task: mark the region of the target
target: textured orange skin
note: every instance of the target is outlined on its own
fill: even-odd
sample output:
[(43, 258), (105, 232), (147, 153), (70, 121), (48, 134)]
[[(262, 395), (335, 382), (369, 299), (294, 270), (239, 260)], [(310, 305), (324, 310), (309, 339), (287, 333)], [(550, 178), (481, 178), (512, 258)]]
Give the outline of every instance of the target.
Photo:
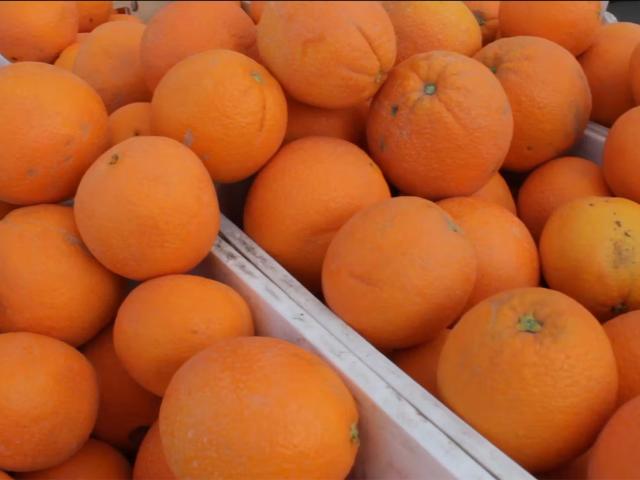
[(63, 342), (37, 334), (21, 332), (0, 334), (0, 373), (3, 388), (0, 392), (0, 443), (2, 447), (0, 454), (0, 468), (10, 471), (29, 471), (51, 467), (64, 461), (78, 451), (89, 437), (95, 421), (98, 407), (98, 386), (95, 373), (88, 361), (76, 350)]
[(633, 51), (631, 56), (629, 68), (629, 72), (631, 83), (632, 94), (636, 104), (640, 104), (640, 42), (638, 45)]
[(80, 47), (80, 42), (76, 41), (64, 49), (54, 63), (55, 66), (62, 68), (69, 71), (73, 71), (73, 67)]
[(327, 137), (307, 137), (295, 141), (283, 147), (257, 176), (248, 193), (244, 211), (244, 230), (254, 240), (314, 293), (320, 293), (322, 264), (327, 248), (337, 230), (357, 212), (380, 201), (390, 198), (390, 192), (382, 173), (366, 153), (354, 145), (343, 140)]
[(455, 197), (438, 202), (439, 206), (446, 211), (461, 228), (465, 235), (475, 246), (477, 261), (477, 275), (474, 288), (467, 302), (467, 309), (492, 295), (515, 288), (539, 286), (540, 270), (537, 247), (527, 228), (519, 218), (502, 207), (482, 200), (466, 197)]
[(604, 153), (603, 170), (606, 181), (615, 195), (627, 198), (637, 202), (640, 202), (640, 186), (637, 181), (637, 176), (640, 165), (640, 153), (638, 149), (638, 132), (640, 128), (640, 107), (635, 107), (620, 116), (609, 131), (605, 144)]
[(126, 14), (112, 13), (109, 17), (108, 21), (110, 22), (115, 21), (125, 21), (138, 23), (142, 24), (144, 23), (140, 18), (130, 14)]
[(2, 202), (0, 202), (0, 219), (4, 218), (7, 214), (16, 208), (18, 208), (16, 206)]
[(0, 69), (0, 97), (4, 98), (0, 116), (0, 145), (0, 201), (23, 205), (39, 203), (57, 202), (73, 196), (80, 179), (88, 167), (107, 148), (107, 113), (98, 95), (87, 84), (71, 73), (59, 68), (39, 63), (25, 62), (6, 66)]
[(589, 83), (593, 99), (593, 109), (591, 113), (591, 120), (606, 126), (611, 126), (618, 117), (635, 105), (631, 87), (629, 63), (633, 50), (640, 41), (640, 25), (626, 22), (620, 22), (602, 26), (599, 30), (593, 44), (579, 59)]
[(78, 32), (90, 32), (100, 25), (108, 21), (113, 11), (113, 1), (91, 1), (83, 0), (81, 1), (76, 1), (78, 11), (79, 23)]
[(391, 356), (392, 361), (400, 368), (434, 396), (438, 396), (437, 389), (437, 370), (439, 357), (450, 332), (448, 329), (444, 329), (432, 340), (411, 348), (395, 351)]
[(396, 58), (396, 43), (393, 25), (380, 3), (351, 1), (332, 2), (295, 1), (291, 2), (267, 2), (257, 29), (258, 48), (263, 62), (280, 82), (288, 94), (301, 102), (322, 108), (334, 109), (355, 106), (372, 97), (383, 83)]
[(214, 180), (224, 182), (233, 182), (245, 179), (260, 169), (278, 149), (284, 137), (287, 123), (287, 108), (285, 96), (279, 84), (267, 70), (255, 61), (239, 53), (228, 50), (214, 50), (194, 55), (174, 66), (156, 88), (152, 102), (152, 129), (154, 134), (167, 136), (184, 143), (199, 155)]
[(506, 92), (513, 112), (514, 128), (512, 143), (504, 163), (504, 168), (515, 171), (527, 171), (544, 162), (561, 155), (581, 137), (589, 119), (591, 108), (591, 96), (586, 78), (578, 62), (567, 50), (544, 38), (520, 36), (496, 40), (482, 49), (474, 57), (492, 69)]
[(176, 480), (175, 476), (168, 466), (162, 447), (158, 422), (155, 422), (148, 431), (138, 451), (133, 470), (133, 480)]
[(602, 3), (598, 0), (590, 1), (547, 1), (543, 2), (527, 1), (507, 1), (502, 3), (499, 13), (500, 32), (502, 37), (523, 36), (533, 36), (545, 38), (556, 43), (565, 48), (576, 56), (588, 49), (593, 42), (601, 25), (601, 15)]
[(510, 189), (508, 185), (500, 173), (496, 172), (483, 187), (470, 195), (472, 197), (494, 203), (503, 207), (510, 211), (511, 213), (516, 214), (516, 207), (514, 199)]
[(133, 137), (113, 147), (98, 158), (83, 178), (75, 198), (74, 212), (78, 228), (88, 248), (107, 268), (128, 278), (141, 280), (172, 273), (183, 273), (195, 267), (207, 254), (215, 241), (219, 228), (219, 210), (215, 190), (203, 165), (191, 151), (174, 140), (160, 137)]
[(451, 51), (470, 56), (477, 52), (482, 46), (482, 33), (475, 17), (462, 1), (384, 1), (382, 3), (390, 18), (396, 34), (397, 42), (397, 54), (396, 63), (399, 63), (414, 55), (439, 50)]
[(118, 355), (125, 368), (136, 381), (153, 393), (162, 396), (172, 377), (182, 364), (195, 354), (215, 342), (228, 337), (253, 335), (254, 329), (251, 312), (245, 301), (235, 290), (219, 282), (205, 278), (191, 275), (169, 275), (147, 281), (134, 289), (124, 301), (118, 312), (114, 328), (114, 344)]
[(110, 146), (113, 146), (129, 138), (136, 136), (147, 136), (151, 135), (151, 105), (147, 102), (139, 102), (126, 105), (116, 110), (109, 117), (109, 124)]
[(126, 452), (132, 452), (137, 448), (143, 437), (142, 429), (151, 426), (157, 418), (161, 399), (144, 389), (131, 378), (118, 359), (114, 348), (112, 327), (108, 327), (83, 347), (83, 352), (96, 370), (100, 392), (100, 402), (97, 419), (93, 433), (94, 436)]
[(252, 56), (256, 54), (256, 27), (248, 16), (242, 11), (237, 2), (225, 1), (215, 2), (182, 1), (172, 2), (157, 12), (149, 22), (142, 41), (140, 52), (145, 81), (152, 92), (162, 78), (175, 64), (194, 54), (214, 49), (224, 49), (233, 50)]
[(260, 20), (265, 7), (267, 2), (259, 0), (257, 1), (253, 0), (247, 3), (247, 12), (248, 14), (254, 22), (254, 23), (258, 24)]
[(495, 40), (499, 27), (499, 19), (500, 1), (464, 1), (465, 5), (469, 8), (476, 18), (480, 27), (482, 35), (483, 45), (485, 45)]
[(167, 390), (161, 407), (159, 426), (164, 450), (168, 463), (178, 478), (209, 479), (214, 478), (235, 479), (264, 478), (293, 479), (310, 478), (345, 479), (354, 462), (359, 443), (353, 436), (357, 427), (358, 413), (354, 399), (338, 375), (319, 357), (283, 340), (263, 337), (240, 337), (221, 341), (194, 356), (176, 373)]
[(518, 213), (521, 219), (526, 225), (536, 241), (538, 241), (544, 226), (550, 216), (557, 208), (574, 199), (589, 196), (610, 196), (611, 193), (605, 182), (602, 170), (598, 165), (588, 160), (578, 157), (561, 157), (542, 164), (530, 173), (518, 191)]
[(96, 90), (101, 97), (109, 113), (129, 103), (149, 101), (151, 94), (144, 80), (140, 60), (140, 44), (146, 25), (129, 22), (108, 22), (96, 28), (86, 40), (82, 42), (75, 61), (73, 72), (86, 81)]
[(14, 210), (0, 222), (0, 306), (0, 331), (27, 331), (53, 337), (75, 346), (80, 345), (92, 338), (108, 323), (112, 320), (124, 295), (122, 280), (109, 271), (90, 255), (83, 243), (76, 227), (72, 208), (56, 205), (38, 205)]
[(74, 42), (78, 26), (78, 15), (75, 2), (69, 1), (1, 1), (0, 6), (0, 54), (12, 62), (25, 61), (52, 62), (64, 48)]
[(572, 201), (555, 210), (545, 225), (540, 240), (540, 254), (544, 277), (551, 288), (564, 292), (580, 302), (602, 321), (622, 313), (640, 308), (640, 285), (637, 281), (640, 271), (640, 205), (622, 198), (600, 197), (584, 197)]
[[(507, 96), (493, 74), (477, 61), (457, 53), (436, 51), (413, 56), (392, 70), (387, 81), (373, 100), (367, 124), (367, 137), (370, 152), (389, 180), (405, 193), (435, 199), (471, 194), (483, 186), (500, 167), (509, 148), (513, 129), (513, 119)], [(436, 88), (432, 95), (425, 92), (429, 87)]]
[(117, 450), (105, 443), (94, 439), (89, 439), (85, 445), (74, 455), (63, 463), (47, 469), (20, 475), (20, 480), (127, 480), (131, 478), (131, 468), (125, 457)]
[(326, 302), (333, 311), (377, 347), (385, 349), (407, 348), (430, 340), (459, 317), (475, 283), (476, 275), (476, 255), (473, 246), (446, 212), (432, 202), (416, 197), (397, 197), (371, 206), (352, 217), (336, 234), (327, 251), (322, 271), (322, 284)]
[(640, 331), (640, 311), (636, 310), (623, 314), (608, 321), (604, 325), (604, 329), (608, 336), (613, 348), (613, 351), (617, 361), (619, 376), (619, 403), (622, 404), (635, 397), (640, 395), (640, 347), (637, 341)]
[[(513, 289), (490, 297), (467, 312), (452, 330), (442, 351), (438, 367), (438, 388), (443, 401), (481, 434), (525, 468), (533, 472), (545, 471), (558, 467), (586, 450), (615, 407), (618, 384), (615, 359), (607, 337), (598, 321), (577, 302), (558, 292), (540, 288)], [(523, 315), (533, 315), (541, 324), (541, 330), (535, 333), (519, 330), (519, 321)]]

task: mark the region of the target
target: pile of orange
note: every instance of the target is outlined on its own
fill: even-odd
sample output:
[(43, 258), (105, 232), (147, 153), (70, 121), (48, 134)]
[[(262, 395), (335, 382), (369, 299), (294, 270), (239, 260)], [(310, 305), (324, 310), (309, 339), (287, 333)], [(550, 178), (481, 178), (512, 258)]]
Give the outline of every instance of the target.
[[(572, 471), (591, 478), (638, 478), (640, 399), (640, 267), (640, 156), (640, 26), (628, 23), (604, 24), (601, 1), (366, 2), (169, 2), (145, 23), (106, 1), (0, 1), (0, 52), (11, 64), (0, 68), (0, 385), (0, 475), (22, 478), (347, 478), (359, 448), (357, 404), (338, 375), (317, 356), (282, 340), (257, 336), (250, 306), (231, 286), (189, 273), (209, 255), (218, 235), (221, 214), (214, 182), (240, 184), (247, 192), (242, 218), (244, 231), (342, 319), (500, 449), (531, 472), (552, 477)], [(571, 154), (590, 120), (610, 128), (600, 165)]]

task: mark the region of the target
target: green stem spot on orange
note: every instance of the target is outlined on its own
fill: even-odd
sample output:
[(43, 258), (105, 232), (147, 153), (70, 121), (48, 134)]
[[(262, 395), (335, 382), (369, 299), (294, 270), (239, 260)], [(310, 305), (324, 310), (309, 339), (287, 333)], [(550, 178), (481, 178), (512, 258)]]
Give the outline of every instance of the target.
[(436, 85), (433, 83), (428, 83), (427, 85), (426, 83), (423, 90), (426, 95), (433, 95), (436, 93), (437, 89)]
[(518, 330), (521, 331), (531, 333), (537, 333), (542, 330), (543, 324), (531, 313), (527, 313), (519, 317), (518, 322)]
[(357, 425), (357, 423), (353, 423), (350, 428), (350, 439), (352, 443), (360, 444), (359, 434), (359, 431)]
[(261, 75), (257, 72), (251, 72), (251, 77), (256, 81), (261, 84), (263, 83), (263, 79)]
[(120, 158), (118, 154), (116, 153), (114, 153), (114, 155), (113, 153), (109, 162), (108, 161), (109, 165), (113, 165), (117, 163), (118, 162)]
[(621, 302), (611, 307), (611, 312), (616, 316), (624, 313), (628, 311), (628, 307), (625, 302)]
[(398, 112), (399, 106), (394, 104), (394, 105), (391, 106), (391, 114), (394, 118), (396, 116)]
[(482, 12), (475, 10), (477, 11), (472, 11), (472, 12), (476, 19), (479, 25), (480, 26), (484, 26), (486, 22), (486, 20)]
[(497, 73), (497, 68), (496, 66), (492, 66), (490, 67), (489, 67), (491, 71), (495, 74)]

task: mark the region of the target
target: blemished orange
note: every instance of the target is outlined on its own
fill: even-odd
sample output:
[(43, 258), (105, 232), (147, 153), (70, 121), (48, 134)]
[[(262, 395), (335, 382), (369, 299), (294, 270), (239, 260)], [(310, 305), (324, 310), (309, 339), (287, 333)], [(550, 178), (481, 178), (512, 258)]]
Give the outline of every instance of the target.
[(585, 75), (576, 59), (567, 50), (548, 40), (537, 37), (520, 36), (499, 39), (484, 47), (474, 57), (492, 70), (506, 91), (513, 113), (514, 129), (512, 142), (504, 163), (504, 169), (516, 171), (527, 171), (544, 162), (561, 155), (581, 137), (589, 119), (591, 111), (591, 95)]
[(331, 109), (351, 107), (357, 105), (373, 96), (385, 80), (396, 59), (396, 41), (392, 23), (381, 4), (374, 2), (347, 1), (333, 2), (298, 1), (294, 2), (267, 2), (257, 28), (257, 40), (260, 56), (264, 64), (280, 82), (287, 93), (298, 101), (318, 107)]
[(377, 347), (385, 349), (407, 348), (431, 340), (443, 329), (458, 319), (473, 289), (476, 278), (476, 255), (472, 243), (446, 212), (432, 202), (416, 197), (397, 197), (376, 204), (354, 215), (335, 235), (327, 251), (322, 270), (322, 288), (328, 306), (346, 322)]
[(605, 143), (603, 157), (603, 172), (607, 183), (616, 196), (621, 196), (639, 202), (640, 198), (640, 185), (635, 181), (640, 164), (640, 153), (638, 149), (638, 132), (640, 128), (640, 107), (634, 107), (619, 117), (609, 131)]
[(475, 17), (480, 27), (482, 35), (483, 45), (485, 45), (495, 40), (499, 27), (499, 19), (500, 1), (464, 1), (465, 5), (469, 8)]
[(129, 138), (136, 136), (147, 136), (151, 135), (151, 105), (147, 102), (136, 102), (121, 107), (112, 113), (109, 117), (109, 124), (110, 146), (113, 146)]
[(627, 199), (607, 197), (584, 197), (572, 201), (555, 210), (544, 227), (539, 243), (542, 268), (544, 277), (551, 288), (564, 292), (580, 302), (602, 321), (623, 313), (640, 308), (640, 285), (636, 280), (640, 272), (640, 205)]
[(593, 109), (591, 113), (591, 120), (608, 127), (612, 125), (618, 117), (635, 105), (631, 87), (630, 74), (630, 58), (635, 47), (640, 41), (640, 25), (627, 22), (619, 22), (602, 26), (598, 31), (594, 42), (591, 46), (579, 59), (589, 83), (593, 100)]
[(75, 346), (81, 345), (93, 337), (108, 323), (112, 320), (124, 295), (124, 285), (121, 279), (102, 266), (87, 250), (81, 239), (74, 220), (72, 207), (44, 204), (15, 209), (0, 222), (0, 301), (0, 332), (15, 331), (25, 331), (51, 336)]
[(183, 363), (195, 354), (215, 342), (228, 337), (253, 335), (254, 329), (251, 312), (245, 300), (232, 288), (214, 280), (192, 275), (169, 275), (147, 281), (135, 288), (126, 298), (119, 309), (114, 328), (114, 345), (119, 358), (130, 375), (145, 388), (161, 397), (173, 375)]
[(477, 52), (482, 46), (482, 34), (478, 21), (462, 1), (384, 1), (382, 3), (390, 18), (395, 31), (397, 42), (397, 54), (396, 63), (399, 63), (414, 55), (439, 50), (451, 51), (470, 56)]
[(87, 0), (83, 0), (79, 1), (76, 1), (79, 19), (79, 23), (78, 32), (90, 32), (100, 25), (108, 21), (113, 11), (113, 2), (110, 0), (105, 1)]
[(369, 101), (356, 106), (342, 109), (324, 109), (300, 103), (288, 97), (287, 102), (288, 111), (287, 116), (287, 126), (284, 143), (308, 136), (325, 136), (339, 138), (360, 145), (365, 143), (366, 122), (369, 111)]
[(612, 345), (614, 354), (617, 362), (619, 375), (619, 402), (624, 403), (633, 398), (640, 395), (640, 347), (638, 344), (637, 339), (640, 332), (640, 310), (635, 310), (616, 317), (608, 321), (604, 325), (604, 329), (607, 334)]
[(516, 215), (516, 205), (510, 189), (503, 176), (498, 172), (496, 172), (483, 187), (470, 195), (472, 197), (494, 203), (503, 207), (512, 213)]
[(240, 337), (220, 341), (192, 357), (174, 376), (166, 392), (161, 408), (159, 425), (162, 443), (168, 464), (178, 478), (277, 478), (281, 479), (318, 478), (346, 478), (354, 462), (359, 445), (357, 408), (353, 398), (341, 379), (326, 363), (314, 354), (279, 339), (263, 337)]
[(259, 170), (279, 148), (284, 137), (287, 123), (287, 108), (285, 96), (280, 86), (267, 69), (243, 54), (229, 50), (213, 50), (194, 55), (178, 63), (163, 78), (155, 90), (152, 102), (152, 131), (156, 134), (173, 138), (183, 143), (197, 153), (215, 181), (233, 182), (245, 179)]
[(119, 360), (116, 354), (113, 342), (113, 327), (108, 327), (83, 347), (83, 352), (96, 371), (100, 392), (100, 398), (98, 414), (93, 433), (95, 437), (127, 453), (135, 451), (141, 442), (147, 429), (157, 420), (161, 399), (143, 388), (129, 376)]
[(0, 201), (21, 205), (62, 201), (73, 196), (81, 177), (94, 160), (106, 149), (108, 141), (107, 125), (108, 119), (105, 108), (96, 92), (78, 77), (63, 69), (41, 63), (23, 62), (0, 68), (0, 97), (4, 99), (0, 113), (0, 143), (3, 147), (0, 152)]
[(391, 358), (394, 363), (424, 388), (436, 397), (437, 395), (437, 370), (440, 354), (451, 330), (443, 329), (436, 337), (429, 341), (411, 348), (396, 351), (392, 353)]
[(557, 208), (574, 199), (589, 196), (610, 196), (611, 194), (604, 178), (602, 170), (597, 164), (583, 158), (570, 156), (557, 158), (543, 164), (531, 172), (518, 191), (518, 215), (527, 226), (536, 241), (540, 238), (543, 228), (549, 217)]
[(137, 453), (133, 469), (133, 480), (176, 480), (175, 476), (168, 466), (162, 446), (158, 422), (155, 422), (148, 431)]
[(253, 0), (248, 2), (242, 2), (246, 5), (247, 13), (257, 25), (259, 22), (267, 2), (262, 0), (253, 1)]
[(30, 471), (52, 467), (66, 460), (78, 451), (88, 439), (94, 424), (98, 407), (98, 386), (95, 372), (85, 357), (69, 345), (53, 338), (26, 332), (0, 334), (0, 375), (2, 382), (0, 393), (0, 445), (0, 469), (19, 472)]
[(70, 71), (72, 71), (80, 47), (80, 43), (76, 41), (64, 49), (54, 63), (55, 66)]
[(26, 61), (51, 62), (69, 45), (75, 41), (75, 37), (78, 30), (78, 14), (75, 3), (71, 1), (1, 1), (0, 6), (0, 54), (12, 62)]
[(527, 1), (508, 1), (502, 2), (499, 13), (499, 29), (502, 37), (523, 36), (535, 36), (545, 38), (554, 42), (565, 48), (577, 57), (591, 46), (601, 25), (602, 2), (597, 0), (589, 1), (547, 1), (543, 2)]
[(109, 269), (127, 278), (141, 280), (172, 273), (183, 273), (195, 267), (209, 252), (217, 236), (220, 222), (220, 214), (215, 189), (206, 170), (196, 155), (183, 145), (169, 138), (145, 136), (131, 138), (114, 146), (97, 159), (81, 180), (75, 199), (74, 210), (77, 225), (83, 240), (94, 256)]
[(508, 99), (500, 83), (491, 72), (480, 63), (461, 54), (441, 51), (416, 55), (395, 67), (371, 105), (367, 126), (367, 137), (370, 152), (389, 180), (404, 193), (434, 199), (471, 194), (483, 186), (500, 167), (509, 149), (514, 123)]
[(129, 480), (131, 476), (131, 467), (125, 457), (117, 450), (105, 443), (94, 439), (89, 439), (80, 450), (71, 457), (60, 464), (50, 468), (20, 475), (20, 480)]
[(611, 346), (602, 327), (592, 315), (577, 302), (562, 293), (542, 288), (523, 288), (500, 293), (481, 302), (467, 312), (453, 328), (441, 353), (438, 368), (438, 390), (443, 401), (482, 435), (530, 472), (542, 472), (558, 467), (580, 454), (589, 447), (615, 407), (618, 386), (616, 365)]
[(640, 104), (640, 41), (637, 46), (633, 51), (631, 56), (629, 68), (629, 72), (631, 83), (632, 94), (636, 104)]
[(73, 72), (92, 86), (99, 93), (109, 113), (129, 103), (149, 101), (151, 94), (144, 80), (140, 58), (140, 45), (146, 25), (129, 22), (108, 22), (94, 29), (88, 38), (81, 43), (74, 65)]
[(125, 21), (139, 23), (144, 23), (140, 18), (134, 15), (129, 14), (117, 13), (112, 13), (109, 17), (108, 21), (110, 22), (115, 21)]
[(4, 218), (7, 214), (16, 208), (16, 206), (3, 202), (0, 201), (0, 219)]
[(438, 205), (447, 212), (461, 228), (465, 235), (474, 245), (477, 261), (477, 275), (474, 288), (467, 302), (466, 309), (495, 294), (511, 289), (538, 286), (540, 278), (540, 269), (537, 246), (526, 226), (519, 218), (502, 207), (482, 200), (466, 197), (458, 197), (439, 201)]
[(355, 145), (340, 139), (327, 137), (306, 137), (290, 143), (281, 149), (257, 176), (248, 193), (244, 210), (244, 228), (247, 234), (287, 269), (302, 283), (315, 293), (320, 293), (322, 263), (328, 246), (337, 230), (356, 213), (366, 207), (391, 197), (389, 188), (380, 170), (366, 153)]

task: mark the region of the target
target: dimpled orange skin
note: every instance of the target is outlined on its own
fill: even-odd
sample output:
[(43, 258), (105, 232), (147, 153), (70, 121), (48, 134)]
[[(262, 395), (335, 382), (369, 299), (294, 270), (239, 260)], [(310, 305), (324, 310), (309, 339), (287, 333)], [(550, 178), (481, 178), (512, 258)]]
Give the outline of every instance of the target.
[(113, 11), (113, 2), (109, 1), (84, 0), (75, 2), (77, 4), (79, 20), (79, 32), (90, 32), (98, 26), (108, 21)]
[(469, 8), (474, 15), (480, 27), (482, 33), (483, 45), (485, 45), (495, 40), (499, 27), (499, 19), (500, 1), (464, 1), (465, 5)]
[(343, 140), (327, 137), (307, 137), (295, 141), (282, 148), (257, 176), (248, 193), (244, 211), (244, 228), (246, 233), (296, 277), (302, 283), (315, 293), (320, 293), (322, 263), (331, 239), (343, 224), (357, 212), (373, 204), (390, 198), (389, 188), (380, 170), (366, 153), (354, 145)]
[(433, 199), (472, 194), (486, 183), (502, 164), (512, 138), (513, 120), (508, 100), (500, 84), (491, 72), (478, 62), (458, 53), (436, 51), (414, 56), (394, 68), (379, 93), (373, 100), (367, 124), (367, 137), (370, 152), (389, 180), (405, 193)]
[(48, 469), (32, 472), (20, 475), (20, 480), (127, 480), (131, 478), (131, 468), (125, 457), (117, 450), (105, 443), (94, 439), (89, 439), (85, 445), (74, 455), (64, 462)]
[(604, 323), (604, 329), (607, 334), (612, 345), (617, 362), (619, 375), (619, 404), (625, 403), (635, 397), (640, 395), (640, 347), (638, 344), (637, 339), (640, 334), (640, 310), (636, 310), (618, 316)]
[(151, 135), (151, 105), (147, 102), (137, 102), (123, 106), (112, 113), (109, 117), (110, 146), (113, 146), (131, 137), (138, 136), (147, 136)]
[(609, 131), (605, 142), (603, 168), (604, 176), (608, 184), (615, 195), (627, 198), (637, 202), (640, 202), (640, 186), (636, 180), (638, 171), (640, 167), (640, 153), (638, 149), (638, 133), (640, 126), (640, 107), (635, 107), (628, 111), (618, 118)]
[(4, 98), (0, 116), (0, 143), (3, 147), (0, 153), (0, 201), (22, 205), (40, 203), (57, 202), (73, 196), (81, 177), (89, 166), (107, 148), (107, 114), (99, 96), (84, 82), (76, 76), (62, 69), (41, 63), (23, 62), (0, 68), (0, 97)]
[(540, 288), (526, 288), (507, 291), (486, 299), (467, 312), (451, 331), (440, 356), (438, 368), (438, 389), (443, 402), (485, 437), (530, 472), (546, 471), (560, 466), (580, 454), (590, 445), (615, 407), (618, 384), (615, 359), (607, 337), (598, 321), (577, 302), (559, 292)]
[(636, 105), (640, 103), (640, 41), (637, 47), (633, 50), (630, 61), (629, 72), (633, 97)]
[(133, 471), (133, 480), (176, 480), (175, 475), (171, 471), (167, 463), (162, 446), (158, 422), (155, 422), (148, 431), (138, 451), (135, 461)]
[(144, 80), (140, 59), (140, 44), (146, 25), (129, 22), (108, 22), (94, 29), (86, 40), (82, 42), (75, 61), (73, 72), (92, 86), (101, 97), (107, 109), (110, 113), (124, 105), (135, 102), (150, 101), (151, 94)]
[(407, 348), (430, 340), (459, 317), (472, 291), (476, 278), (476, 255), (472, 243), (446, 212), (430, 201), (415, 197), (397, 197), (374, 205), (353, 216), (335, 235), (327, 251), (322, 270), (322, 286), (326, 302), (333, 311), (377, 347), (385, 349)]
[(94, 336), (108, 323), (112, 320), (124, 295), (122, 280), (102, 266), (87, 250), (82, 241), (74, 221), (73, 208), (56, 205), (38, 205), (14, 210), (0, 222), (0, 285), (0, 331), (27, 331), (53, 337), (75, 346), (83, 344)]
[(605, 25), (600, 28), (592, 45), (579, 59), (588, 80), (593, 98), (593, 109), (591, 115), (591, 120), (608, 127), (612, 125), (618, 117), (635, 105), (631, 87), (629, 66), (631, 55), (635, 47), (640, 41), (640, 25), (627, 22), (620, 22)]
[(64, 461), (78, 451), (89, 437), (95, 421), (98, 407), (98, 386), (95, 373), (90, 364), (77, 350), (58, 340), (33, 333), (20, 332), (0, 334), (0, 372), (3, 387), (0, 393), (0, 442), (2, 449), (0, 453), (0, 466), (3, 470), (23, 472), (51, 467)]
[(308, 478), (345, 479), (354, 462), (359, 445), (357, 427), (358, 413), (354, 399), (338, 375), (319, 357), (296, 346), (279, 339), (263, 337), (239, 337), (218, 342), (190, 359), (174, 376), (163, 400), (159, 424), (163, 447), (169, 465), (178, 478), (225, 479), (269, 478), (292, 479)]
[(191, 151), (174, 140), (160, 137), (133, 137), (113, 147), (98, 158), (83, 178), (75, 198), (74, 210), (77, 225), (85, 244), (98, 260), (111, 270), (127, 278), (141, 280), (172, 273), (183, 273), (195, 267), (207, 254), (215, 241), (219, 229), (220, 215), (215, 190), (203, 165)]
[(510, 189), (508, 185), (500, 173), (496, 172), (483, 187), (470, 195), (472, 197), (480, 199), (497, 204), (505, 208), (515, 215), (516, 213), (516, 205)]
[(390, 18), (396, 34), (397, 42), (397, 54), (396, 63), (400, 63), (413, 55), (438, 50), (445, 50), (470, 56), (477, 52), (482, 46), (482, 33), (475, 17), (462, 1), (384, 1), (382, 3)]
[(200, 157), (215, 181), (233, 182), (245, 179), (260, 169), (278, 149), (284, 137), (287, 123), (287, 108), (285, 96), (279, 84), (265, 68), (245, 55), (229, 50), (214, 50), (191, 56), (177, 64), (165, 75), (155, 91), (152, 102), (152, 130), (154, 134), (171, 137), (187, 145)]
[(543, 164), (531, 172), (518, 191), (518, 215), (529, 229), (536, 241), (538, 241), (546, 222), (555, 209), (574, 199), (587, 196), (610, 196), (611, 193), (605, 182), (602, 170), (597, 164), (580, 157), (559, 157)]
[(640, 308), (640, 285), (636, 280), (640, 272), (640, 205), (627, 199), (607, 197), (584, 197), (572, 201), (557, 209), (551, 216), (544, 227), (539, 244), (541, 263), (545, 279), (551, 288), (561, 291), (578, 300), (598, 318), (603, 321), (622, 313)]
[(354, 106), (372, 97), (383, 83), (396, 58), (396, 41), (393, 26), (387, 14), (379, 3), (351, 1), (335, 2), (294, 1), (290, 2), (267, 2), (257, 28), (257, 42), (262, 61), (280, 82), (287, 93), (299, 101), (316, 107), (334, 109)]

